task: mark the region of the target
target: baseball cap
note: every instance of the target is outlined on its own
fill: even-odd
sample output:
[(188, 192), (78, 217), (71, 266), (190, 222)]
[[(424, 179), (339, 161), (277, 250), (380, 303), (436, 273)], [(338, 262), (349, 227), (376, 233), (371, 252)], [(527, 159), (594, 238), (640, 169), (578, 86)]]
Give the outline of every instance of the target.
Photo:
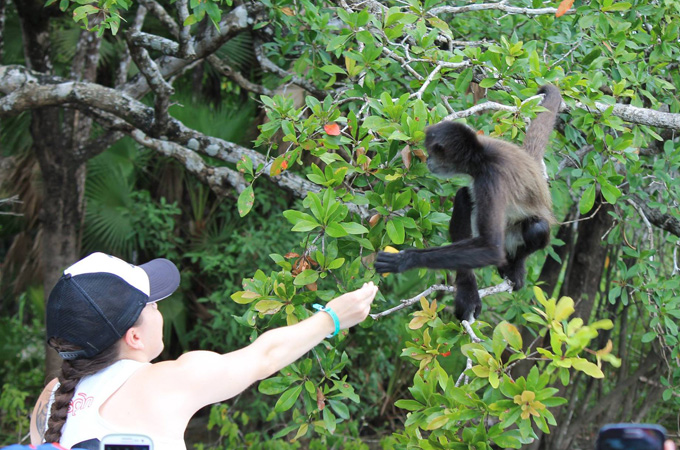
[(167, 259), (159, 258), (138, 266), (133, 265), (113, 256), (97, 252), (82, 259), (66, 269), (49, 295), (46, 311), (47, 340), (53, 337), (64, 339), (82, 349), (77, 351), (59, 352), (62, 358), (68, 360), (93, 357), (112, 345), (135, 323), (147, 303), (156, 302), (171, 295), (179, 287), (180, 276), (177, 267)]

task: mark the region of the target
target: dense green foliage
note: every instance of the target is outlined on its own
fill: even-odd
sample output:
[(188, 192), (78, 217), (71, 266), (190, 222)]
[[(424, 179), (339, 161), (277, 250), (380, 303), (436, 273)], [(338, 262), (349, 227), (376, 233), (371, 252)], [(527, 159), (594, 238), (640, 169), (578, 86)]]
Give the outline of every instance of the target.
[[(211, 440), (197, 448), (367, 448), (367, 443), (387, 449), (516, 448), (542, 438), (548, 448), (578, 447), (574, 440), (591, 435), (604, 421), (660, 421), (676, 436), (680, 399), (679, 288), (680, 153), (679, 118), (680, 1), (577, 1), (568, 14), (557, 17), (540, 2), (523, 0), (466, 10), (447, 2), (424, 1), (352, 3), (260, 0), (268, 12), (251, 27), (269, 59), (289, 73), (284, 79), (247, 68), (253, 59), (231, 55), (251, 79), (273, 89), (291, 81), (307, 88), (302, 103), (280, 91), (273, 95), (249, 95), (233, 81), (224, 78), (218, 83), (219, 101), (214, 105), (215, 75), (207, 69), (198, 77), (206, 91), (190, 100), (196, 74), (186, 74), (175, 83), (183, 106), (169, 113), (203, 133), (254, 148), (269, 158), (267, 167), (246, 156), (235, 166), (248, 184), (242, 192), (220, 199), (172, 162), (123, 140), (89, 163), (83, 251), (98, 249), (140, 261), (156, 256), (169, 257), (182, 268), (182, 290), (161, 304), (166, 320), (166, 358), (195, 347), (225, 352), (246, 344), (268, 328), (294, 323), (313, 314), (312, 303), (331, 299), (370, 280), (380, 283), (376, 314), (451, 278), (443, 271), (418, 270), (381, 277), (372, 269), (373, 253), (388, 246), (424, 248), (447, 243), (452, 194), (469, 180), (432, 178), (421, 158), (425, 127), (447, 117), (461, 119), (484, 134), (521, 143), (528, 123), (541, 109), (535, 90), (547, 81), (560, 87), (566, 103), (545, 157), (557, 219), (552, 246), (529, 259), (527, 282), (544, 288), (485, 296), (482, 317), (472, 325), (473, 336), (452, 317), (450, 294), (425, 299), (324, 342), (304, 358), (230, 402), (214, 406), (208, 416)], [(25, 415), (40, 386), (39, 349), (26, 345), (26, 333), (39, 339), (42, 293), (27, 287), (0, 322), (2, 440), (13, 443), (26, 429)], [(95, 28), (114, 44), (136, 2), (118, 0), (60, 1), (79, 24), (90, 26), (88, 8), (103, 8), (106, 19)], [(231, 10), (231, 1), (190, 1), (189, 25), (208, 17), (214, 23)], [(279, 190), (275, 180), (283, 174), (295, 174), (313, 183), (316, 189), (291, 193)], [(476, 271), (481, 288), (502, 282), (493, 267)], [(27, 223), (15, 220), (0, 227), (7, 243)], [(675, 122), (654, 122), (656, 111), (668, 111)], [(229, 42), (248, 51), (251, 41), (242, 35)], [(486, 100), (496, 102), (477, 115), (468, 109)], [(591, 232), (599, 249), (580, 247)], [(28, 130), (13, 134), (16, 149)], [(629, 107), (645, 108), (640, 115), (626, 115)], [(69, 19), (58, 22), (66, 29), (74, 25)], [(602, 258), (587, 266), (589, 255)], [(604, 228), (586, 228), (599, 220)]]

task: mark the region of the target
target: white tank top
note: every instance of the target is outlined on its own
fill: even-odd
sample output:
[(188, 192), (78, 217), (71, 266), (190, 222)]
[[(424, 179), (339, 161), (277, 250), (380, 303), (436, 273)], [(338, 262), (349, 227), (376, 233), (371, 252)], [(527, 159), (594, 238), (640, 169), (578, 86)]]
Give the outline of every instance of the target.
[[(118, 428), (101, 417), (99, 413), (100, 407), (140, 368), (151, 363), (145, 363), (127, 359), (123, 359), (93, 375), (85, 377), (77, 384), (72, 401), (68, 406), (67, 419), (62, 429), (61, 445), (67, 448), (71, 448), (76, 444), (91, 439), (101, 439), (108, 434), (119, 433), (140, 433), (140, 430), (125, 430)], [(186, 446), (183, 440), (177, 439), (170, 439), (159, 436), (148, 435), (153, 439), (155, 450), (186, 450)]]

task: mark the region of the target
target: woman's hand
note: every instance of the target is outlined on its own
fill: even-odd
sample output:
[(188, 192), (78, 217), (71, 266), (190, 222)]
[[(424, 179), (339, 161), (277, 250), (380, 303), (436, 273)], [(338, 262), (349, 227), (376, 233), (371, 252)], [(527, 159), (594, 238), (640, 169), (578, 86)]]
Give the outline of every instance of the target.
[(371, 304), (378, 290), (377, 286), (372, 282), (367, 282), (361, 288), (344, 294), (327, 303), (327, 306), (333, 310), (337, 315), (340, 321), (340, 328), (345, 329), (353, 326), (361, 322), (366, 318), (370, 311)]

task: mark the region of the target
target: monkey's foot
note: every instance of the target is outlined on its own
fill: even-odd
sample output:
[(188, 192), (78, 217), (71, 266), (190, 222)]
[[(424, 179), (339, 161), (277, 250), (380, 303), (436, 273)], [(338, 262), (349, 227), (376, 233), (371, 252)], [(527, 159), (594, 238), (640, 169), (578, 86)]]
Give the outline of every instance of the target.
[(519, 265), (506, 264), (506, 265), (498, 267), (498, 271), (500, 275), (504, 278), (508, 279), (513, 285), (513, 290), (515, 291), (519, 290), (524, 287), (526, 275), (526, 270), (523, 264)]
[(458, 320), (466, 320), (471, 321), (477, 318), (481, 312), (482, 306), (482, 302), (476, 289), (466, 289), (459, 285), (455, 298), (455, 315)]

